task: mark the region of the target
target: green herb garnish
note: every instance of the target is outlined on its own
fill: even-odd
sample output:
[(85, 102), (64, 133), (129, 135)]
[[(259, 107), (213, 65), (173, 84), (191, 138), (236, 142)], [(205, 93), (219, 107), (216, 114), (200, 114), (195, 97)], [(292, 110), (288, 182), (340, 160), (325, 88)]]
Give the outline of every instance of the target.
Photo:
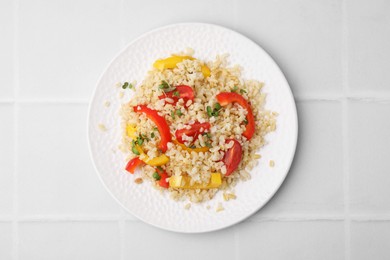
[(140, 152), (136, 149), (135, 144), (136, 146), (136, 143), (133, 139), (132, 144), (132, 152), (137, 155), (140, 155)]
[(123, 86), (122, 84), (122, 89), (126, 89), (129, 85), (129, 83), (128, 82), (124, 82)]
[(159, 180), (161, 179), (161, 176), (156, 172), (153, 173), (153, 178), (158, 181)]
[(159, 171), (163, 171), (163, 168), (161, 166), (157, 166), (157, 168)]
[(176, 115), (180, 116), (179, 117), (183, 115), (180, 109), (177, 109), (176, 111)]
[(233, 87), (235, 88), (231, 89), (231, 92), (237, 92), (238, 88), (239, 87), (235, 86)]
[(207, 113), (209, 117), (212, 117), (213, 116), (212, 112), (212, 108), (210, 106), (207, 106), (206, 110), (207, 108)]
[(159, 86), (159, 89), (166, 89), (170, 88), (170, 86), (167, 82), (163, 80)]
[(154, 132), (151, 133), (151, 138), (154, 138), (155, 136)]
[(171, 114), (171, 116), (174, 120), (175, 118), (175, 111), (172, 111)]
[(221, 109), (221, 105), (218, 103), (216, 103), (214, 107), (216, 110), (220, 110)]
[(173, 94), (174, 96), (179, 97), (180, 97), (180, 95), (178, 91), (174, 91)]
[(247, 93), (247, 91), (243, 89), (240, 89), (240, 93), (242, 94)]
[(205, 145), (210, 148), (212, 147), (210, 142), (205, 142)]
[(248, 120), (246, 119), (243, 121), (246, 126), (248, 124)]

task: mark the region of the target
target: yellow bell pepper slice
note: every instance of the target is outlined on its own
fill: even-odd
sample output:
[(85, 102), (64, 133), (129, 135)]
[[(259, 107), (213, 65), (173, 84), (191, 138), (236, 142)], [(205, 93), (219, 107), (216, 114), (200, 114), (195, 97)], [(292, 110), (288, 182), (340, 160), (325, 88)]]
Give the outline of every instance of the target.
[(191, 177), (187, 176), (171, 176), (169, 180), (170, 187), (174, 188), (187, 189), (207, 189), (218, 188), (222, 183), (222, 178), (220, 173), (212, 173), (210, 182), (207, 184), (202, 184), (196, 183), (192, 185), (190, 185)]
[(190, 152), (206, 152), (210, 149), (208, 147), (194, 148), (190, 148), (183, 144), (179, 142), (175, 139), (172, 139), (172, 142), (181, 147), (182, 147), (182, 149), (187, 151)]
[(161, 155), (150, 160), (148, 156), (145, 157), (144, 162), (149, 165), (154, 166), (160, 166), (164, 165), (169, 162), (169, 157), (164, 154)]
[(144, 152), (141, 147), (138, 144), (134, 146), (136, 147), (136, 148), (140, 154), (140, 159), (145, 163), (152, 166), (160, 166), (164, 165), (170, 161), (169, 157), (164, 154), (161, 155), (157, 157), (150, 159)]
[(209, 77), (211, 74), (211, 72), (208, 66), (207, 65), (203, 65), (201, 68), (201, 71), (204, 77), (205, 78)]
[(129, 138), (135, 139), (137, 137), (136, 134), (137, 128), (135, 126), (128, 124), (126, 127), (126, 132), (127, 136), (131, 137)]
[(176, 55), (164, 59), (160, 59), (154, 62), (153, 66), (161, 71), (165, 69), (172, 69), (176, 67), (178, 63), (179, 63), (185, 60), (190, 59), (188, 60), (193, 60), (194, 58), (190, 56), (174, 56)]
[[(185, 60), (189, 59), (190, 60), (194, 60), (196, 59), (190, 56), (178, 56), (174, 55), (172, 56), (164, 59), (160, 59), (154, 62), (153, 66), (159, 70), (161, 71), (165, 69), (171, 69), (176, 68), (177, 64), (184, 61)], [(201, 70), (202, 73), (205, 78), (209, 77), (211, 73), (209, 67), (206, 65), (202, 65)]]

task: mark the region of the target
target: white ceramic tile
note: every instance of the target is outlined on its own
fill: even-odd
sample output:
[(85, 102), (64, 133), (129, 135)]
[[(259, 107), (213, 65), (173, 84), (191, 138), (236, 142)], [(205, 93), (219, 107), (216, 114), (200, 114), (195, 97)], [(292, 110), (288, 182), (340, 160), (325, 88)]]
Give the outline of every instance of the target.
[(125, 43), (129, 42), (144, 33), (152, 29), (162, 26), (174, 23), (189, 22), (200, 22), (220, 24), (232, 28), (234, 28), (237, 22), (236, 11), (236, 0), (203, 0), (193, 1), (171, 0), (161, 1), (145, 0), (143, 1), (124, 1), (124, 37)]
[(321, 102), (307, 101), (298, 103), (299, 131), (298, 144), (293, 164), (287, 178), (281, 188), (272, 200), (260, 211), (253, 218), (257, 218), (270, 215), (274, 216), (335, 215), (343, 215), (343, 202), (344, 198), (343, 189), (342, 155), (341, 110), (341, 103), (337, 102)]
[(5, 0), (0, 2), (0, 33), (1, 37), (0, 44), (0, 69), (1, 73), (0, 80), (0, 98), (13, 98), (13, 72), (14, 60), (13, 62), (14, 54), (14, 1), (10, 0)]
[(12, 256), (12, 224), (10, 223), (0, 223), (0, 259), (3, 260), (9, 260), (13, 259)]
[(341, 28), (341, 0), (323, 1), (300, 0), (296, 1), (279, 1), (269, 0), (259, 1), (253, 0), (240, 2), (238, 6), (238, 14), (239, 20), (238, 27), (239, 31), (250, 37), (267, 50), (280, 66), (285, 74), (295, 94), (299, 96), (327, 94), (336, 95), (342, 93), (341, 50), (341, 41), (342, 37)]
[(125, 240), (124, 244), (125, 252), (125, 259), (162, 259), (160, 260), (169, 259), (224, 259), (226, 260), (235, 259), (234, 232), (233, 228), (223, 230), (204, 234), (183, 234), (164, 231), (140, 222), (127, 222), (125, 230)]
[(348, 37), (349, 85), (352, 93), (363, 93), (371, 95), (376, 92), (390, 94), (390, 48), (390, 2), (386, 0), (376, 0), (372, 1), (358, 0), (347, 0), (346, 9), (347, 13)]
[(352, 102), (348, 106), (349, 112), (349, 124), (348, 143), (349, 141), (350, 186), (351, 212), (355, 214), (371, 214), (390, 213), (390, 198), (389, 194), (390, 180), (390, 163), (388, 155), (390, 154), (390, 123), (389, 119), (390, 111), (390, 103)]
[(311, 222), (307, 221), (305, 222), (246, 222), (239, 225), (238, 239), (239, 255), (239, 259), (251, 260), (254, 259), (265, 259), (282, 260), (287, 259), (294, 260), (307, 259), (326, 260), (330, 259), (335, 260), (340, 259), (344, 259), (344, 226), (342, 221), (325, 222), (321, 221)]
[(25, 215), (34, 214), (72, 214), (77, 215), (92, 214), (115, 215), (120, 213), (119, 207), (104, 188), (95, 172), (87, 148), (86, 125), (87, 105), (47, 104), (23, 104), (20, 109), (19, 132), (19, 185), (20, 213)]
[(120, 245), (118, 224), (114, 222), (94, 222), (92, 223), (80, 222), (51, 223), (34, 222), (30, 223), (21, 223), (19, 226), (19, 260), (33, 260), (52, 259), (63, 260), (72, 259), (76, 260), (95, 259), (106, 259), (119, 260)]
[(12, 104), (0, 104), (0, 121), (1, 119), (0, 128), (0, 215), (11, 215), (13, 208), (13, 185), (14, 163), (14, 110)]
[(20, 31), (20, 96), (26, 98), (89, 98), (100, 75), (109, 62), (120, 49), (120, 0), (79, 1), (75, 0), (67, 1), (56, 0), (52, 1), (38, 0), (31, 1), (27, 0), (21, 0), (19, 4)]
[(351, 225), (351, 259), (358, 260), (374, 259), (377, 260), (385, 260), (389, 259), (390, 255), (390, 222), (353, 222)]

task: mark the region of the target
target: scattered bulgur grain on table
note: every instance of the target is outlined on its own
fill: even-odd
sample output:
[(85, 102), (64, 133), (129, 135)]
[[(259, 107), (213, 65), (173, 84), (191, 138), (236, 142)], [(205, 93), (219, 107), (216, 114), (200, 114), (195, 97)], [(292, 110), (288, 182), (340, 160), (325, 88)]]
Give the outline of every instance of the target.
[(216, 210), (216, 212), (220, 212), (224, 210), (224, 207), (223, 209), (222, 203), (218, 203)]
[(272, 160), (269, 161), (269, 166), (272, 167), (276, 166), (275, 165), (275, 162)]
[(105, 125), (101, 123), (101, 124), (98, 125), (98, 128), (102, 131), (107, 131), (107, 129)]
[(143, 183), (143, 179), (141, 178), (137, 178), (133, 181), (137, 184), (139, 184)]

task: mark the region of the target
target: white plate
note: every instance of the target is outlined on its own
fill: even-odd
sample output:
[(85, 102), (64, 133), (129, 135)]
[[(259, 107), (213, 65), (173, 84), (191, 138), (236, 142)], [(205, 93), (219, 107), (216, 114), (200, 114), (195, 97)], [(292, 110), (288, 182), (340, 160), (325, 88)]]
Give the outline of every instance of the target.
[[(193, 233), (212, 231), (228, 227), (245, 219), (264, 206), (280, 187), (287, 174), (295, 153), (298, 129), (296, 108), (290, 88), (284, 76), (272, 58), (259, 46), (247, 38), (231, 30), (216, 25), (193, 23), (187, 24), (176, 24), (151, 31), (132, 42), (112, 61), (99, 80), (90, 104), (88, 128), (90, 152), (97, 172), (105, 187), (122, 206), (135, 216), (147, 223), (170, 231)], [(184, 210), (185, 203), (172, 201), (166, 193), (162, 195), (147, 182), (140, 185), (134, 183), (135, 175), (128, 174), (124, 169), (126, 163), (124, 155), (117, 149), (121, 139), (120, 119), (118, 115), (120, 104), (128, 101), (131, 97), (132, 91), (125, 91), (126, 95), (121, 100), (118, 96), (119, 89), (115, 87), (116, 83), (135, 80), (141, 82), (155, 60), (186, 49), (188, 47), (195, 49), (195, 57), (206, 60), (215, 59), (216, 55), (228, 53), (230, 63), (242, 65), (244, 78), (260, 80), (265, 83), (264, 92), (268, 94), (266, 101), (266, 109), (278, 112), (277, 130), (266, 137), (269, 142), (260, 152), (262, 157), (258, 165), (251, 173), (252, 179), (246, 182), (240, 182), (235, 189), (238, 199), (227, 202), (223, 202), (221, 191), (212, 201), (199, 205), (193, 204), (190, 210)], [(222, 202), (225, 210), (217, 213), (215, 209), (218, 202)], [(104, 124), (108, 131), (100, 131), (98, 124)], [(269, 160), (275, 160), (275, 168), (269, 168)], [(107, 108), (104, 104), (107, 100), (112, 104)], [(210, 210), (205, 206), (210, 205)]]

